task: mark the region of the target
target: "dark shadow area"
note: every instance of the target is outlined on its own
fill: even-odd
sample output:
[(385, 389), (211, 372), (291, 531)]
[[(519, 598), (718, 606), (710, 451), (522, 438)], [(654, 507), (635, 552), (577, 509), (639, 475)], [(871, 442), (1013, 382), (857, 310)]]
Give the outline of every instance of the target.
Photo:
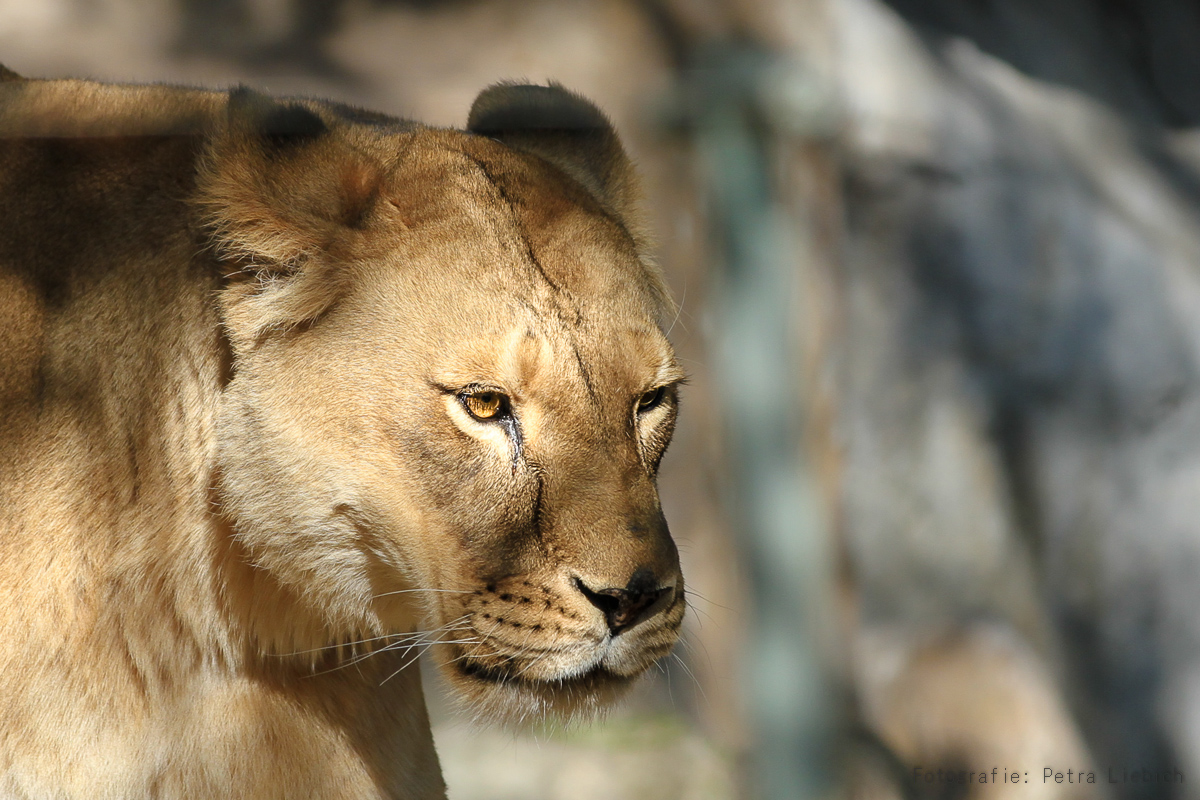
[[(200, 54), (229, 59), (250, 68), (288, 74), (304, 74), (348, 84), (359, 83), (356, 74), (328, 53), (328, 41), (342, 28), (349, 6), (346, 0), (288, 0), (280, 19), (268, 25), (258, 16), (250, 0), (179, 0), (180, 35), (176, 47), (180, 54)], [(477, 0), (372, 0), (367, 4), (371, 10), (393, 7), (410, 9), (424, 13), (453, 11)]]
[(889, 4), (918, 29), (928, 34), (962, 37), (973, 41), (983, 50), (1033, 77), (1082, 90), (1137, 120), (1172, 126), (1191, 126), (1200, 123), (1200, 59), (1196, 58), (1196, 44), (1200, 39), (1200, 5), (1176, 0), (1057, 0), (1051, 3), (1034, 0), (888, 0)]
[[(1171, 558), (1165, 511), (1143, 498), (1172, 473), (1195, 442), (1191, 418), (1179, 414), (1200, 391), (1187, 327), (1172, 309), (1160, 234), (1139, 222), (1088, 168), (1080, 167), (1020, 100), (994, 91), (947, 55), (949, 42), (959, 37), (1037, 80), (1080, 91), (1114, 112), (1139, 166), (1156, 175), (1183, 201), (1180, 224), (1193, 225), (1200, 198), (1198, 175), (1167, 148), (1170, 128), (1200, 125), (1200, 5), (1176, 0), (1008, 0), (887, 0), (921, 35), (944, 74), (947, 104), (970, 104), (992, 139), (957, 151), (955, 138), (969, 132), (947, 111), (937, 123), (946, 148), (933, 162), (858, 181), (852, 168), (846, 189), (849, 228), (866, 236), (885, 219), (903, 233), (901, 249), (920, 299), (903, 341), (915, 365), (945, 354), (961, 360), (989, 410), (991, 435), (1018, 524), (1038, 567), (1043, 594), (1065, 659), (1065, 694), (1101, 769), (1174, 764), (1180, 755), (1164, 725), (1162, 707), (1172, 641), (1189, 634), (1159, 618), (1172, 589), (1160, 577)], [(1062, 492), (1105, 492), (1114, 509), (1140, 502), (1136, 538), (1123, 547), (1148, 541), (1153, 553), (1133, 572), (1119, 601), (1102, 588), (1071, 596), (1059, 584), (1084, 564), (1069, 560), (1136, 535), (1111, 518), (1063, 522)], [(1114, 798), (1176, 798), (1175, 786), (1111, 786)], [(1090, 484), (1046, 482), (1046, 476), (1069, 461)], [(1124, 164), (1099, 148), (1090, 169), (1120, 171)]]

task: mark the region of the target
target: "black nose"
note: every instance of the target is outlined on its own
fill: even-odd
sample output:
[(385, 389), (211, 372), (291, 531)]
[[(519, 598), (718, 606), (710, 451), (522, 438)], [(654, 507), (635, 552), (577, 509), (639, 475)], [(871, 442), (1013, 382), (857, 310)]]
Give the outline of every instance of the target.
[(614, 636), (635, 625), (661, 608), (660, 600), (674, 591), (671, 587), (658, 588), (657, 581), (649, 570), (639, 569), (630, 580), (625, 588), (607, 588), (595, 590), (591, 589), (580, 580), (576, 578), (576, 585), (582, 594), (595, 606), (604, 613), (608, 627)]

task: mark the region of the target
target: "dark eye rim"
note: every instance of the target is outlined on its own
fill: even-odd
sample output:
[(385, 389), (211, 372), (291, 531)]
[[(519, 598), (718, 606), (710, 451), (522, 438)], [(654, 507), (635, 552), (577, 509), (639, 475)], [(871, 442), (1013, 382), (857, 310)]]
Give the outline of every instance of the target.
[[(468, 387), (455, 393), (456, 398), (463, 409), (473, 420), (483, 423), (498, 423), (512, 418), (511, 402), (509, 396), (500, 390), (489, 387)], [(499, 407), (496, 413), (489, 417), (479, 417), (471, 408), (467, 398), (487, 394), (495, 394), (499, 400)]]
[(638, 414), (645, 414), (663, 405), (672, 389), (672, 385), (666, 384), (647, 391), (640, 395), (635, 404), (635, 409)]

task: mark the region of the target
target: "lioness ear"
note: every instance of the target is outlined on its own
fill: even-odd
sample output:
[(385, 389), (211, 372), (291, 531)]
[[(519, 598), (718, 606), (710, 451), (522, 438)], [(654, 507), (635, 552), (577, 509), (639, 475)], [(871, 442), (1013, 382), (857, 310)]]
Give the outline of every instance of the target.
[(226, 125), (214, 135), (199, 177), (198, 199), (219, 255), (229, 263), (231, 281), (220, 298), (227, 328), (236, 343), (253, 344), (268, 332), (309, 322), (325, 312), (341, 295), (347, 279), (342, 263), (353, 257), (361, 233), (369, 226), (384, 175), (381, 166), (347, 144), (314, 110), (295, 102), (280, 102), (245, 88), (230, 91)]
[(544, 86), (501, 83), (483, 90), (473, 103), (468, 119), (467, 131), (496, 139), (517, 149), (532, 153), (556, 165), (580, 183), (626, 222), (634, 223), (637, 218), (638, 188), (633, 168), (611, 124), (602, 112), (592, 103), (556, 84)]
[(23, 81), (24, 79), (17, 73), (7, 68), (0, 64), (0, 82), (10, 82)]
[(545, 86), (500, 83), (483, 90), (473, 103), (468, 119), (467, 131), (498, 140), (516, 149), (537, 155), (558, 167), (581, 184), (619, 218), (633, 239), (646, 272), (650, 289), (656, 296), (662, 320), (674, 315), (674, 307), (661, 272), (651, 256), (648, 236), (640, 208), (641, 195), (636, 173), (610, 122), (594, 104), (556, 84)]

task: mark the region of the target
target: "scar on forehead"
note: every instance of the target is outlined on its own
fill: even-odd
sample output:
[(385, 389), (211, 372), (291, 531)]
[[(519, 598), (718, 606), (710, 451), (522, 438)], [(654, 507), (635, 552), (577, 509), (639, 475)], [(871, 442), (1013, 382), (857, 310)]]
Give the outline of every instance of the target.
[(535, 380), (546, 370), (552, 370), (561, 374), (565, 364), (573, 362), (577, 374), (589, 396), (594, 396), (591, 374), (570, 331), (562, 328), (538, 330), (536, 326), (517, 326), (509, 334), (502, 350), (500, 369), (502, 377), (514, 390)]
[(515, 390), (533, 380), (540, 371), (548, 356), (549, 343), (544, 335), (539, 333), (533, 326), (519, 326), (513, 328), (507, 336), (505, 344), (501, 351), (500, 373), (505, 383)]

